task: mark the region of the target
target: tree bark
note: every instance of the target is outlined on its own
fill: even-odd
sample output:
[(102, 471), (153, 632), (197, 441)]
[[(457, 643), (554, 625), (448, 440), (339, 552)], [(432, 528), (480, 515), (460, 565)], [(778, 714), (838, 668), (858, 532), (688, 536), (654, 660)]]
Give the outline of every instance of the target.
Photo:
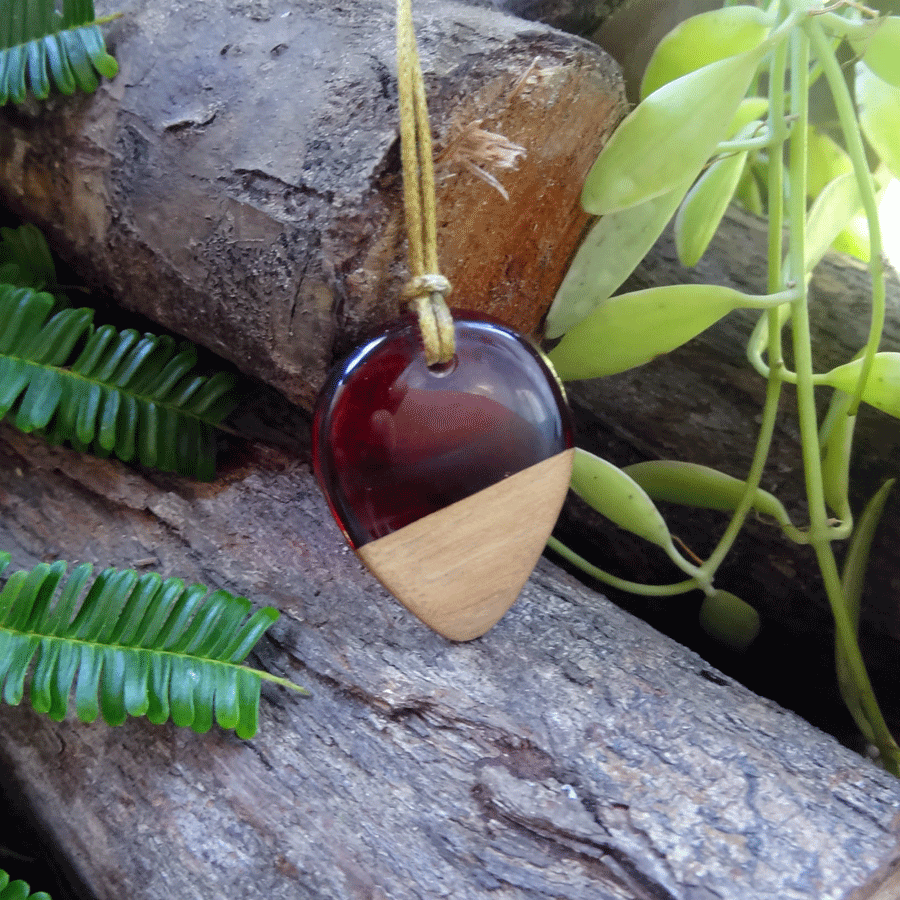
[(52, 555), (107, 564), (148, 566), (276, 604), (284, 615), (253, 661), (308, 686), (314, 693), (307, 701), (278, 689), (264, 691), (259, 735), (247, 742), (217, 731), (203, 736), (134, 719), (121, 728), (48, 721), (26, 708), (0, 707), (0, 758), (97, 900), (332, 898), (507, 898), (801, 900), (862, 900), (884, 884), (897, 857), (900, 783), (795, 716), (765, 701), (544, 561), (509, 614), (481, 640), (452, 645), (426, 629), (387, 595), (346, 549), (303, 461), (269, 450), (238, 461), (214, 484), (202, 485), (52, 448), (3, 426), (0, 430), (0, 542), (25, 566)]
[[(301, 0), (288, 7), (265, 0), (200, 0), (161, 7), (145, 0), (113, 4), (125, 16), (108, 29), (121, 72), (95, 96), (0, 112), (0, 200), (50, 233), (63, 256), (120, 304), (208, 347), (309, 408), (329, 366), (367, 331), (397, 314), (405, 267), (399, 173), (393, 0), (354, 0), (338, 4)], [(443, 271), (455, 286), (451, 304), (489, 313), (527, 333), (535, 331), (558, 285), (587, 220), (577, 204), (583, 177), (626, 106), (617, 67), (598, 47), (561, 32), (459, 0), (424, 0), (416, 3), (416, 23), (438, 151), (439, 242)], [(501, 136), (525, 152), (505, 151), (516, 171), (492, 165), (500, 151), (484, 133)]]

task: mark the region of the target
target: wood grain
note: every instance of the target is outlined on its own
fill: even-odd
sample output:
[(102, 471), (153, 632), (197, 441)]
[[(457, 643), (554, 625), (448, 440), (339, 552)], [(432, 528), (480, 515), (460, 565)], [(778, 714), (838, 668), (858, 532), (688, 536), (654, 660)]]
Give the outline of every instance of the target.
[[(309, 408), (329, 367), (368, 331), (397, 315), (406, 269), (400, 193), (394, 34), (395, 0), (293, 0), (196, 0), (160, 5), (154, 0), (102, 1), (96, 11), (125, 14), (106, 29), (121, 72), (92, 96), (0, 110), (0, 202), (45, 229), (63, 257), (113, 301), (209, 348)], [(417, 0), (416, 24), (438, 154), (439, 251), (442, 268), (454, 286), (451, 304), (487, 312), (528, 334), (538, 328), (588, 220), (578, 203), (582, 179), (626, 106), (616, 64), (602, 50), (577, 38), (464, 0)], [(498, 168), (472, 134), (495, 133), (525, 150), (514, 170)], [(508, 198), (477, 174), (495, 176)]]
[(0, 707), (0, 763), (44, 821), (46, 839), (63, 847), (95, 900), (210, 900), (428, 900), (442, 896), (472, 900), (610, 900), (849, 900), (858, 889), (874, 892), (900, 857), (900, 783), (789, 712), (761, 698), (542, 560), (514, 606), (486, 636), (470, 643), (448, 643), (409, 615), (378, 584), (345, 545), (304, 461), (261, 449), (207, 486), (84, 457), (0, 427), (0, 545), (13, 551), (16, 566), (56, 557), (119, 565), (153, 562), (152, 568), (275, 604), (284, 615), (252, 661), (311, 688), (309, 701), (266, 688), (258, 736), (245, 742), (215, 731), (203, 736), (134, 719), (120, 728), (50, 721), (25, 708)]
[(575, 450), (566, 450), (384, 537), (361, 547), (356, 553), (376, 577), (412, 613), (448, 640), (467, 641), (483, 635), (501, 619), (517, 598), (537, 562), (552, 531), (568, 490)]

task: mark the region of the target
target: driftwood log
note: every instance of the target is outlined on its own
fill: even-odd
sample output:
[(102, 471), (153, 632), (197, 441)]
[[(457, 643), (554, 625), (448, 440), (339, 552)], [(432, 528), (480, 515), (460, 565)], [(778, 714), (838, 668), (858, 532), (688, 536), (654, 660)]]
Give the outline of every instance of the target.
[[(0, 196), (10, 208), (49, 231), (66, 259), (125, 307), (201, 343), (309, 407), (335, 355), (346, 353), (365, 331), (396, 315), (405, 262), (400, 195), (393, 0), (355, 0), (343, 3), (200, 0), (160, 8), (153, 0), (129, 0), (113, 5), (125, 14), (109, 31), (122, 71), (94, 97), (39, 106), (34, 113), (0, 109)], [(528, 333), (538, 328), (587, 220), (578, 205), (581, 181), (610, 131), (624, 113), (624, 93), (615, 63), (596, 46), (548, 27), (457, 0), (425, 0), (416, 4), (417, 29), (438, 151), (439, 242), (443, 271), (455, 286), (452, 303), (492, 314)]]
[(200, 735), (135, 720), (120, 728), (45, 720), (25, 708), (0, 707), (0, 756), (51, 837), (65, 849), (85, 887), (96, 900), (363, 898), (569, 898), (581, 900), (863, 900), (885, 885), (898, 858), (900, 783), (792, 714), (754, 695), (689, 652), (543, 561), (516, 605), (490, 634), (470, 644), (451, 644), (424, 628), (383, 591), (345, 548), (303, 460), (262, 450), (207, 486), (53, 449), (4, 427), (0, 431), (0, 541), (25, 566), (52, 555), (107, 564), (146, 565), (277, 604), (284, 615), (254, 661), (309, 687), (312, 699), (265, 690), (258, 736), (244, 743), (223, 732)]

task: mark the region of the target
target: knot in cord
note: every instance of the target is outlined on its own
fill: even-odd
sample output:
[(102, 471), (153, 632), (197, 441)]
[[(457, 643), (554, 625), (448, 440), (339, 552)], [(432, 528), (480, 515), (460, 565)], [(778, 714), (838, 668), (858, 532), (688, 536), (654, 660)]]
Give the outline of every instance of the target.
[(441, 274), (426, 274), (412, 279), (405, 285), (402, 294), (404, 300), (416, 315), (421, 336), (427, 364), (431, 366), (447, 364), (452, 360), (455, 353), (455, 335), (453, 318), (445, 299), (451, 288), (450, 282)]
[(438, 273), (435, 185), (431, 137), (424, 83), (413, 29), (411, 0), (397, 0), (397, 47), (398, 85), (404, 200), (410, 267), (412, 278), (403, 291), (403, 298), (417, 313), (427, 364), (432, 366), (451, 362), (455, 352), (455, 332), (452, 317), (444, 298), (450, 291), (449, 281)]
[(444, 299), (453, 290), (449, 281), (444, 275), (436, 273), (429, 273), (411, 278), (404, 286), (401, 296), (405, 303), (411, 304), (418, 299), (427, 295), (438, 294)]

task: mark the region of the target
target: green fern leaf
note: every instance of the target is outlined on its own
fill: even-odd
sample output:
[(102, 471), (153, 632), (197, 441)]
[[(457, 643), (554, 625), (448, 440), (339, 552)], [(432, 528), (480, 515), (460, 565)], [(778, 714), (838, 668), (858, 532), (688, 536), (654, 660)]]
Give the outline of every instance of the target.
[(68, 443), (80, 451), (106, 456), (114, 453), (118, 458), (207, 480), (215, 474), (215, 429), (237, 404), (234, 376), (224, 372), (205, 377), (196, 373), (196, 348), (168, 337), (92, 325), (93, 310), (82, 308), (54, 311), (54, 298), (46, 293), (0, 284), (0, 419), (8, 415), (21, 431), (42, 433), (51, 443)]
[(98, 86), (98, 74), (111, 78), (118, 72), (118, 64), (108, 52), (94, 12), (93, 0), (62, 0), (61, 10), (57, 10), (56, 0), (0, 0), (0, 107), (8, 102), (23, 103), (29, 89), (37, 99), (45, 99), (54, 85), (62, 94), (71, 94), (77, 89), (92, 93)]
[(30, 287), (36, 290), (54, 289), (57, 283), (55, 267), (49, 248), (40, 230), (30, 223), (16, 228), (0, 228), (0, 284), (10, 284), (19, 287)]
[[(261, 682), (267, 680), (307, 693), (293, 683), (241, 664), (279, 614), (268, 606), (251, 614), (251, 602), (220, 589), (208, 595), (205, 586), (186, 586), (180, 579), (109, 568), (91, 580), (92, 566), (79, 564), (66, 578), (67, 563), (59, 561), (12, 573), (0, 593), (0, 685), (3, 701), (14, 706), (23, 700), (30, 673), (29, 698), (34, 708), (59, 722), (66, 716), (73, 693), (76, 714), (83, 723), (102, 717), (109, 725), (120, 725), (130, 716), (145, 716), (157, 725), (169, 720), (203, 734), (215, 723), (247, 739), (256, 733)], [(9, 565), (9, 554), (0, 552), (0, 573)]]
[(10, 881), (9, 875), (2, 869), (0, 869), (0, 900), (51, 900), (50, 895), (44, 892), (31, 893), (29, 885), (23, 881)]

